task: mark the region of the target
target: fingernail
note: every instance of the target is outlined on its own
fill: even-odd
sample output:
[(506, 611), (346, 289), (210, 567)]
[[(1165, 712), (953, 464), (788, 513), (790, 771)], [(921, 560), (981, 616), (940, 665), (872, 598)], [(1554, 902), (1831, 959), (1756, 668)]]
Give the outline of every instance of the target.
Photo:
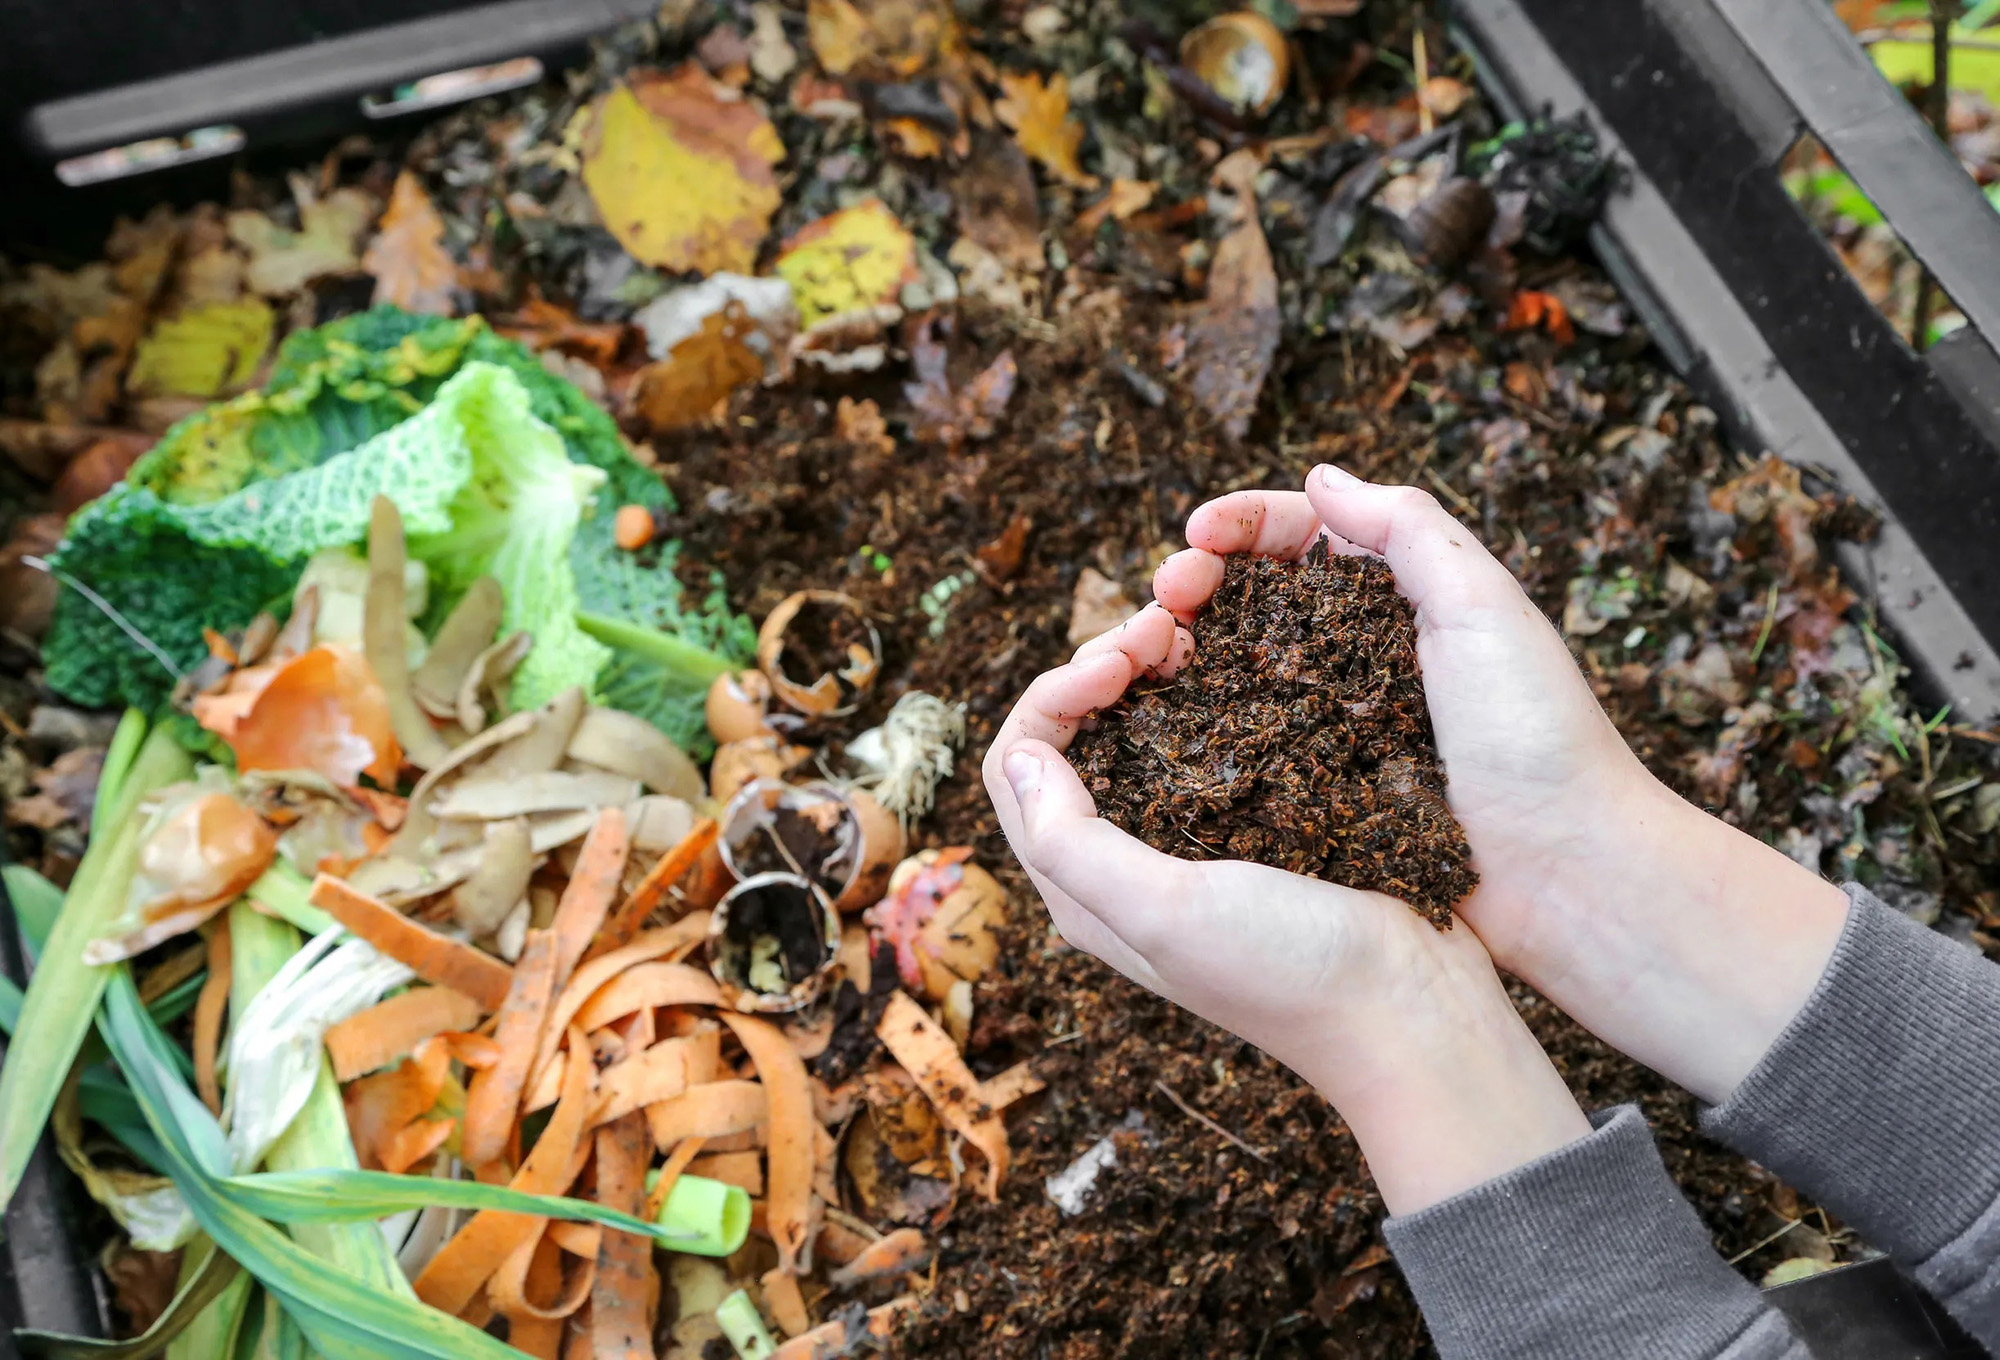
[(1039, 791), (1041, 776), (1041, 761), (1028, 751), (1016, 750), (1007, 755), (1003, 763), (1004, 772), (1017, 800), (1024, 800)]
[(1361, 480), (1345, 470), (1330, 464), (1323, 464), (1316, 468), (1314, 474), (1321, 484), (1331, 489), (1347, 489), (1355, 486), (1362, 485)]

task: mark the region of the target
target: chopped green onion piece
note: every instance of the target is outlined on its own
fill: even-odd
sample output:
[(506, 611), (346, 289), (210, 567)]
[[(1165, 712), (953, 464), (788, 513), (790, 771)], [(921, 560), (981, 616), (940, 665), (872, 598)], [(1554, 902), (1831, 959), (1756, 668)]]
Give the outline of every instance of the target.
[[(728, 1256), (740, 1249), (747, 1237), (752, 1213), (750, 1197), (742, 1188), (708, 1178), (683, 1174), (677, 1179), (658, 1215), (658, 1224), (672, 1235), (669, 1248), (688, 1254), (716, 1257)], [(647, 1174), (646, 1182), (649, 1193), (656, 1184), (660, 1173), (657, 1169)]]
[(739, 1289), (723, 1301), (715, 1310), (717, 1323), (742, 1360), (767, 1360), (776, 1353), (776, 1344), (751, 1298), (746, 1291)]

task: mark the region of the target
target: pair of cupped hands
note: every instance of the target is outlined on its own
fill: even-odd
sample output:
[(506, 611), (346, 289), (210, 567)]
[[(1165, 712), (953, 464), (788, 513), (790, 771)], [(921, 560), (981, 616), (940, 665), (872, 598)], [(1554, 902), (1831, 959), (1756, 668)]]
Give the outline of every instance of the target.
[[(1587, 1136), (1590, 1124), (1512, 1005), (1495, 967), (1518, 975), (1602, 1038), (1713, 1103), (1728, 1098), (1811, 994), (1846, 920), (1845, 894), (1779, 853), (1686, 804), (1644, 770), (1601, 710), (1564, 643), (1506, 569), (1424, 491), (1371, 484), (1324, 465), (1296, 492), (1241, 491), (1200, 506), (1186, 524), (1189, 546), (1157, 569), (1153, 605), (1032, 683), (987, 753), (983, 775), (1005, 833), (1065, 939), (1148, 988), (1261, 1047), (1309, 1080), (1336, 1106), (1359, 1142), (1391, 1212), (1412, 1213)], [(1158, 852), (1098, 818), (1089, 792), (1061, 753), (1091, 714), (1113, 705), (1138, 678), (1176, 674), (1198, 647), (1196, 616), (1221, 583), (1228, 554), (1296, 559), (1322, 539), (1336, 552), (1380, 555), (1415, 612), (1424, 685), (1452, 809), (1467, 833), (1481, 881), (1443, 933), (1398, 901), (1248, 863), (1181, 860)]]

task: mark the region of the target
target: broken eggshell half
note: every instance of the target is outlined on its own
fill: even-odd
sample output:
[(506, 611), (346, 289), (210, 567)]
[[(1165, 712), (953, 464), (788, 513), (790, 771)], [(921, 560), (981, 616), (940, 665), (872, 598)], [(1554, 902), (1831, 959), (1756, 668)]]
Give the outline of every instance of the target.
[(801, 874), (812, 879), (840, 910), (853, 912), (879, 900), (905, 847), (901, 823), (866, 792), (821, 782), (797, 787), (764, 777), (747, 784), (732, 797), (721, 818), (720, 852), (725, 865), (738, 880), (773, 871)]
[(841, 717), (854, 712), (860, 698), (873, 686), (881, 668), (881, 647), (878, 634), (857, 601), (837, 591), (812, 590), (793, 593), (766, 617), (758, 637), (756, 658), (779, 701), (809, 718)]
[(775, 1013), (794, 1012), (817, 998), (835, 961), (839, 938), (839, 918), (827, 893), (796, 873), (760, 873), (738, 882), (715, 907), (709, 923), (708, 954), (710, 970), (720, 986), (724, 1004), (742, 1012)]
[(771, 681), (762, 671), (748, 670), (718, 676), (709, 689), (705, 702), (705, 721), (710, 734), (718, 746), (775, 734), (768, 718), (773, 695)]

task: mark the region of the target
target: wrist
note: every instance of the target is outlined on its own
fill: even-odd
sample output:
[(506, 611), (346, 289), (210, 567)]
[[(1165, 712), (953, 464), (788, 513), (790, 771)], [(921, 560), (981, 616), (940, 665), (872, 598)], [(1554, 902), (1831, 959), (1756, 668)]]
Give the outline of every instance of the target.
[(1808, 999), (1839, 939), (1849, 905), (1840, 889), (1758, 840), (1689, 804), (1635, 765), (1610, 802), (1604, 822), (1620, 832), (1552, 877), (1545, 899), (1534, 906), (1534, 934), (1495, 956), (1597, 1036), (1712, 1103), (1721, 1103), (1749, 1073)]
[(1591, 1125), (1482, 956), (1479, 970), (1443, 970), (1428, 1004), (1348, 1018), (1324, 1049), (1326, 1057), (1309, 1076), (1339, 1112), (1354, 1135), (1391, 1214), (1413, 1214), (1588, 1136)]

